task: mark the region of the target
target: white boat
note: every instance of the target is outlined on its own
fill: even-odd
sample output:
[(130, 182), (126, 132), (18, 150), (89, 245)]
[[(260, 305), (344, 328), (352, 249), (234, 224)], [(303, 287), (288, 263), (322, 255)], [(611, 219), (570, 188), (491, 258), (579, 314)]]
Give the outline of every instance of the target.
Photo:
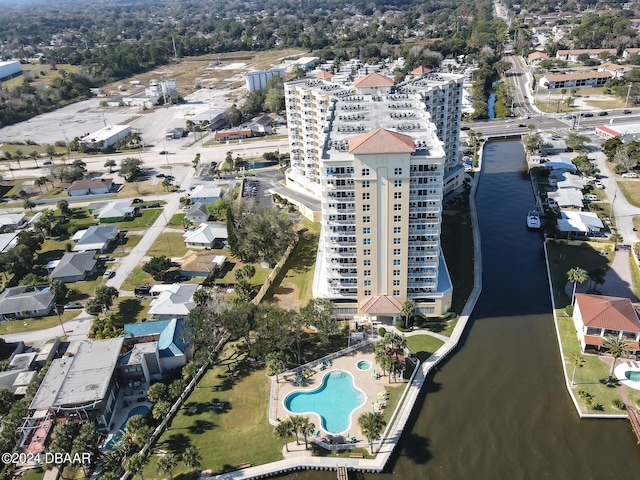
[(528, 212), (527, 217), (527, 227), (533, 229), (539, 229), (541, 226), (541, 221), (539, 213), (537, 210), (532, 210)]

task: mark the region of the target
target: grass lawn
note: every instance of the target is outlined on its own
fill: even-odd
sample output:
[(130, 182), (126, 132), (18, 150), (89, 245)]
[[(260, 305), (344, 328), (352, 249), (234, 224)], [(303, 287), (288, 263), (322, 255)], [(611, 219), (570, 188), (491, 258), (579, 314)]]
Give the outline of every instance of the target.
[(25, 472), (20, 478), (22, 479), (20, 480), (41, 480), (44, 476), (45, 471), (41, 468), (37, 468), (33, 469), (30, 469)]
[(143, 237), (142, 232), (129, 232), (125, 238), (125, 243), (116, 245), (110, 253), (108, 254), (114, 257), (121, 257), (132, 251), (139, 243)]
[(149, 180), (129, 182), (124, 182), (123, 186), (116, 195), (117, 198), (128, 198), (152, 195), (158, 195), (167, 193), (165, 189), (159, 181), (155, 186), (150, 178)]
[(167, 224), (168, 226), (183, 227), (183, 221), (185, 217), (185, 213), (175, 213), (168, 222)]
[(625, 197), (627, 201), (631, 204), (636, 207), (640, 207), (640, 182), (636, 182), (627, 180), (619, 180), (618, 185)]
[(567, 281), (567, 272), (571, 269), (577, 267), (583, 268), (588, 272), (597, 269), (602, 269), (609, 270), (613, 255), (602, 256), (598, 253), (607, 246), (611, 248), (613, 244), (605, 243), (583, 242), (573, 242), (577, 245), (567, 245), (567, 242), (562, 241), (558, 242), (550, 241), (547, 245), (549, 257), (549, 262), (553, 284), (553, 292), (555, 304), (557, 308), (562, 309), (571, 303), (571, 299), (567, 293), (565, 288)]
[(152, 277), (151, 275), (147, 273), (142, 270), (142, 263), (132, 271), (132, 272), (123, 283), (121, 287), (122, 290), (133, 291), (136, 285), (144, 284), (148, 284), (152, 285), (157, 283)]
[(110, 312), (114, 315), (117, 324), (122, 325), (132, 323), (140, 323), (146, 319), (149, 306), (151, 299), (146, 298), (142, 300), (132, 297), (120, 297), (115, 300)]
[[(256, 370), (241, 356), (231, 356), (227, 353), (228, 360), (211, 368), (202, 379), (181, 410), (172, 421), (170, 429), (164, 433), (154, 447), (154, 451), (162, 450), (180, 455), (186, 446), (192, 444), (197, 446), (203, 458), (201, 469), (211, 469), (214, 474), (235, 470), (238, 465), (246, 462), (256, 465), (264, 464), (282, 459), (282, 442), (274, 433), (274, 428), (268, 423), (267, 414), (270, 391), (270, 383), (263, 369)], [(144, 478), (149, 479), (166, 478), (157, 469), (158, 456), (152, 454), (150, 463), (144, 468)], [(229, 406), (223, 412), (217, 413), (214, 407), (217, 402), (224, 402)], [(180, 462), (173, 475), (189, 472), (187, 468)], [(196, 413), (188, 413), (191, 407), (196, 407)]]
[(142, 214), (140, 216), (136, 216), (133, 220), (129, 220), (115, 223), (120, 231), (125, 230), (139, 229), (137, 230), (145, 229), (151, 226), (156, 220), (162, 212), (162, 208), (156, 208), (152, 209), (147, 209), (141, 210)]
[(295, 285), (297, 297), (300, 305), (305, 305), (312, 297), (312, 283), (315, 267), (320, 228), (320, 224), (304, 219), (301, 224), (302, 228), (308, 228), (307, 232), (303, 234), (296, 247), (282, 269), (266, 296), (267, 299), (272, 298), (274, 289), (278, 289), (289, 284)]
[(160, 256), (164, 255), (168, 257), (182, 257), (187, 253), (188, 249), (185, 243), (184, 244), (183, 234), (178, 232), (165, 232), (160, 234), (152, 246), (147, 253), (148, 256)]
[(69, 310), (61, 313), (60, 318), (55, 314), (43, 317), (22, 319), (18, 320), (4, 321), (0, 322), (0, 334), (27, 332), (48, 328), (60, 325), (60, 320), (61, 319), (63, 323), (73, 319), (81, 313), (81, 310)]
[(407, 339), (407, 347), (422, 361), (424, 361), (430, 357), (444, 342), (437, 338), (427, 334), (423, 335), (415, 335), (406, 337)]
[[(610, 367), (596, 355), (583, 355), (585, 362), (583, 366), (576, 369), (575, 384), (572, 388), (583, 412), (588, 413), (620, 414), (625, 412), (613, 406), (613, 400), (621, 398), (618, 390), (614, 384), (606, 384)], [(568, 361), (570, 357), (580, 353), (580, 347), (572, 319), (566, 315), (563, 309), (556, 312), (566, 362), (569, 381), (573, 373), (573, 368)], [(589, 406), (577, 391), (585, 391), (591, 395), (592, 402)], [(603, 409), (594, 409), (599, 404)]]
[[(239, 261), (234, 262), (233, 259), (228, 259), (224, 269), (221, 272), (225, 274), (220, 278), (216, 279), (215, 283), (231, 284), (235, 284), (236, 280), (234, 276), (234, 271), (242, 268), (242, 267), (247, 264)], [(251, 284), (255, 286), (262, 285), (265, 281), (272, 269), (264, 268), (259, 263), (253, 263), (256, 273), (251, 279)], [(212, 255), (216, 255), (216, 250), (211, 250)], [(225, 254), (222, 252), (218, 254)]]

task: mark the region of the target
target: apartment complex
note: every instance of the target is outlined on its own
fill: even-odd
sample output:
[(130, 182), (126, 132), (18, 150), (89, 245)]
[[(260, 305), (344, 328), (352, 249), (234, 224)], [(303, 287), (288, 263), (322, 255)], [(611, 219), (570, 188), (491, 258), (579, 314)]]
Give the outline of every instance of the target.
[(463, 76), (429, 73), (397, 85), (388, 77), (373, 72), (357, 79), (351, 85), (333, 84), (328, 77), (296, 80), (285, 85), (291, 160), (291, 171), (287, 173), (287, 187), (320, 199), (322, 212), (322, 227), (313, 286), (314, 296), (333, 300), (337, 314), (344, 316), (396, 317), (405, 299), (415, 299), (418, 313), (431, 316), (447, 312), (451, 304), (452, 287), (440, 246), (441, 211), (443, 195), (461, 184), (463, 175), (458, 160), (458, 142)]

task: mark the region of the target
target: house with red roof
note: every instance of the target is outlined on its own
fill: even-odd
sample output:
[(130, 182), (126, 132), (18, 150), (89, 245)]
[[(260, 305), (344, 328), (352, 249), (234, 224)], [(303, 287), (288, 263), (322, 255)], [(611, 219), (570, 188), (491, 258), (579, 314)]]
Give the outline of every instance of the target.
[(632, 354), (636, 354), (639, 350), (640, 332), (640, 320), (636, 306), (627, 298), (585, 294), (576, 294), (573, 315), (573, 319), (582, 351), (593, 350), (601, 351), (604, 338), (612, 336), (625, 339), (628, 344)]

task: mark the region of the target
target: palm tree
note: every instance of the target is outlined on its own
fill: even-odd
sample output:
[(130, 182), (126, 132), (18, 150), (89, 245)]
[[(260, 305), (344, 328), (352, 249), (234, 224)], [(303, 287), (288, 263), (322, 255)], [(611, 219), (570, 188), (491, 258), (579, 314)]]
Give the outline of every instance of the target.
[(577, 283), (585, 283), (588, 279), (588, 275), (587, 271), (579, 267), (576, 267), (571, 269), (567, 272), (567, 276), (569, 281), (573, 282), (573, 286), (572, 299), (571, 304), (573, 305), (575, 301), (575, 295)]
[(129, 459), (126, 464), (126, 469), (134, 475), (139, 474), (141, 479), (144, 480), (143, 471), (148, 461), (148, 457), (139, 453), (132, 455)]
[(624, 239), (620, 233), (616, 232), (610, 236), (610, 242), (611, 240), (614, 244), (614, 251), (616, 250), (617, 246), (617, 244), (622, 242), (625, 240)]
[(362, 433), (369, 441), (371, 454), (373, 455), (373, 441), (378, 440), (386, 423), (381, 413), (377, 412), (366, 412), (358, 417), (358, 424)]
[(308, 447), (307, 436), (312, 434), (315, 429), (315, 425), (306, 417), (299, 417), (300, 419), (297, 425), (297, 429), (298, 433), (302, 434), (304, 438), (305, 444), (305, 451)]
[(22, 204), (22, 208), (26, 210), (27, 209), (28, 209), (32, 212), (34, 207), (37, 205), (32, 201), (28, 199), (25, 199)]
[(293, 425), (291, 421), (287, 419), (287, 420), (282, 421), (276, 426), (275, 431), (276, 435), (281, 438), (284, 442), (287, 452), (289, 452), (287, 439), (291, 436), (293, 429)]
[(416, 302), (412, 299), (407, 299), (402, 305), (401, 309), (401, 313), (405, 318), (405, 328), (409, 329), (410, 325), (410, 319), (414, 314), (416, 306)]
[(198, 473), (201, 465), (202, 457), (200, 454), (199, 450), (195, 445), (191, 445), (186, 447), (182, 455), (182, 460), (185, 465), (193, 469)]
[(161, 473), (165, 473), (169, 475), (170, 480), (173, 480), (173, 472), (177, 465), (177, 457), (173, 454), (169, 453), (160, 458), (158, 462), (158, 469)]
[(631, 352), (629, 343), (624, 339), (619, 337), (613, 336), (608, 336), (603, 339), (603, 347), (607, 348), (609, 353), (613, 358), (607, 382), (611, 382), (612, 377), (615, 366), (617, 359), (624, 356), (628, 356)]
[(39, 168), (39, 165), (37, 161), (38, 155), (39, 155), (37, 151), (32, 151), (27, 155), (33, 160), (34, 160), (36, 167), (37, 168)]
[(572, 355), (569, 359), (569, 363), (573, 366), (573, 371), (572, 375), (571, 384), (572, 386), (575, 385), (575, 376), (577, 368), (583, 366), (585, 362), (585, 360), (583, 356), (579, 354), (574, 354), (576, 355)]

